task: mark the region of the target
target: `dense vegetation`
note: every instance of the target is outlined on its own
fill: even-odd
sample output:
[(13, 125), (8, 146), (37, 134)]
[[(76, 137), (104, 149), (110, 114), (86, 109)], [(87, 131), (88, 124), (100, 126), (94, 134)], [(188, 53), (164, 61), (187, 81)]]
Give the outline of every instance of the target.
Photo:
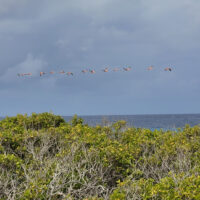
[(31, 116), (21, 115), (6, 118), (0, 122), (0, 199), (5, 200), (17, 199), (24, 200), (35, 199), (39, 200), (50, 199), (54, 200), (59, 199), (86, 199), (94, 200), (107, 199), (111, 200), (140, 199), (159, 199), (167, 199), (171, 200), (176, 199), (200, 199), (200, 126), (191, 127), (187, 126), (183, 129), (179, 129), (175, 132), (169, 131), (156, 130), (152, 131), (147, 129), (127, 128), (125, 121), (119, 121), (111, 125), (91, 127), (83, 124), (83, 120), (75, 116), (70, 123), (66, 123), (61, 117), (48, 113), (37, 114), (33, 113)]

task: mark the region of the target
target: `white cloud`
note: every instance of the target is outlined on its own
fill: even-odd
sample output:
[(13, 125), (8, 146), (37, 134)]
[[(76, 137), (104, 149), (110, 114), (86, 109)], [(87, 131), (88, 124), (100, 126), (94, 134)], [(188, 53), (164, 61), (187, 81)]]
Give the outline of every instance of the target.
[(18, 73), (32, 73), (32, 76), (38, 76), (40, 71), (43, 71), (47, 65), (47, 62), (43, 60), (38, 58), (34, 58), (32, 54), (28, 54), (25, 60), (13, 67), (8, 68), (5, 72), (0, 78), (1, 81), (6, 82), (11, 82), (15, 81)]

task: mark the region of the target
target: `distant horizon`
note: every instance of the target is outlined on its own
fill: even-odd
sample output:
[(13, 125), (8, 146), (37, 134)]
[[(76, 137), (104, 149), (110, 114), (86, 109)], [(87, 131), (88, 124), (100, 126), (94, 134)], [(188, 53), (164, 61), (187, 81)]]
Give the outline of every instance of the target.
[[(25, 113), (21, 114), (23, 113), (17, 113), (23, 115), (27, 114), (29, 116), (33, 113), (38, 113), (36, 114), (45, 113), (51, 113), (55, 115), (58, 115), (64, 117), (73, 117), (75, 115), (82, 117), (86, 117), (99, 116), (142, 116), (146, 115), (144, 116), (149, 115), (200, 115), (200, 113), (166, 113), (156, 114), (158, 113), (152, 114), (102, 114), (92, 115), (94, 114), (88, 115), (82, 115), (76, 114), (68, 115), (64, 115), (56, 114), (52, 112), (33, 112), (30, 114)], [(13, 117), (17, 115), (16, 113), (16, 115), (12, 115), (0, 116), (0, 118), (11, 117)]]
[[(178, 128), (185, 127), (186, 124), (189, 124), (191, 126), (200, 125), (200, 114), (195, 113), (197, 114), (151, 114), (119, 115), (76, 115), (80, 118), (83, 119), (83, 123), (88, 125), (91, 126), (101, 125), (112, 124), (116, 122), (121, 120), (126, 121), (126, 125), (127, 127), (148, 128), (152, 130), (156, 129), (175, 130)], [(58, 115), (61, 116), (65, 121), (66, 122), (70, 122), (73, 118), (74, 115), (68, 116)], [(0, 117), (0, 121), (6, 118), (4, 117)], [(14, 116), (6, 116), (9, 117), (16, 117)], [(29, 114), (28, 117), (32, 117)], [(38, 113), (36, 114), (40, 114), (42, 113)]]

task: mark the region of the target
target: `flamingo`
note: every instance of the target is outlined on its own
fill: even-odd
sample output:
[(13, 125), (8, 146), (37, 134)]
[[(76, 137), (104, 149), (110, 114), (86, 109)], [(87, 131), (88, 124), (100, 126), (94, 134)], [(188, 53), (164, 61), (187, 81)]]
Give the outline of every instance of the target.
[(105, 68), (104, 70), (103, 68), (103, 72), (108, 72), (108, 68)]
[(33, 74), (31, 73), (20, 73), (22, 74), (18, 73), (17, 75), (20, 76), (31, 76)]
[(54, 74), (54, 71), (51, 71), (50, 74)]
[(131, 67), (126, 67), (128, 68), (122, 68), (126, 71), (130, 71), (131, 69)]
[(94, 74), (95, 72), (96, 74), (95, 70), (90, 70), (90, 73)]
[(75, 75), (71, 72), (67, 72), (67, 75)]
[(32, 76), (31, 75), (33, 74), (31, 73), (24, 73), (24, 75)]
[(167, 71), (171, 71), (173, 70), (169, 67), (168, 67), (163, 70)]
[(82, 70), (82, 73), (84, 73), (88, 72), (88, 70)]
[(47, 74), (44, 72), (40, 72), (40, 76), (45, 75), (43, 74)]
[(58, 72), (61, 74), (65, 74), (65, 72), (63, 71)]
[(150, 66), (146, 69), (149, 71), (151, 71), (153, 68), (153, 66)]

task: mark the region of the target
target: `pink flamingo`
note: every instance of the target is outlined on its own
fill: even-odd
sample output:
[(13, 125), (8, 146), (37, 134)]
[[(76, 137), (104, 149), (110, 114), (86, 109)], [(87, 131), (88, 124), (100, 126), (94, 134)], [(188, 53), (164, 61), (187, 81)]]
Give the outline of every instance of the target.
[(146, 69), (149, 71), (153, 70), (153, 66), (150, 66)]
[(56, 72), (51, 71), (50, 74), (54, 74)]
[(18, 72), (18, 76), (31, 76), (33, 74), (31, 73), (23, 73), (19, 74)]
[(122, 68), (126, 71), (130, 71), (131, 69), (131, 67), (126, 67), (128, 68)]
[(45, 75), (43, 74), (47, 74), (44, 72), (40, 72), (40, 76)]
[(169, 67), (168, 67), (163, 70), (167, 71), (171, 71), (173, 70)]
[(94, 74), (95, 72), (96, 74), (95, 70), (90, 70), (90, 73)]
[(67, 75), (75, 75), (71, 72), (67, 72)]
[(82, 70), (82, 73), (84, 73), (88, 72), (88, 70)]
[(58, 72), (61, 74), (65, 74), (65, 72), (63, 71)]
[(24, 73), (23, 75), (31, 76), (33, 74), (31, 73)]
[(104, 70), (103, 68), (103, 72), (108, 72), (108, 68), (105, 68)]

